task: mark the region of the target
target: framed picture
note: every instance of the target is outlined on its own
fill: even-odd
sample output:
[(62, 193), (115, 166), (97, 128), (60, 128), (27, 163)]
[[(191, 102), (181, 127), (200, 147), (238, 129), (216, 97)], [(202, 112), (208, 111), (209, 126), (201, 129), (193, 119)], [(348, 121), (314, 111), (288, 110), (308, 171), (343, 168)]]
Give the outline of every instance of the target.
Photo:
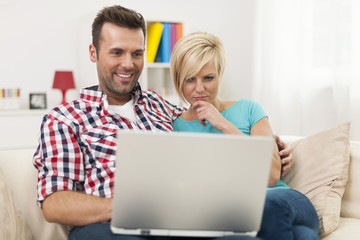
[(46, 109), (47, 107), (46, 93), (30, 93), (29, 98), (29, 105), (30, 109)]

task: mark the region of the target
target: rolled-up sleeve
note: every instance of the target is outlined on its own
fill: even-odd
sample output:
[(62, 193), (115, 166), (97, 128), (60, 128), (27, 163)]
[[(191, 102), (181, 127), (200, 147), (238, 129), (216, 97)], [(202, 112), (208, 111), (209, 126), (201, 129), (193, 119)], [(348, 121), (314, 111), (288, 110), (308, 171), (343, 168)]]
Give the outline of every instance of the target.
[(84, 181), (84, 167), (81, 150), (77, 140), (76, 133), (72, 127), (57, 119), (49, 115), (48, 115), (43, 118), (40, 131), (39, 144), (33, 158), (33, 163), (38, 172), (38, 186), (37, 184), (38, 205), (40, 206), (46, 197), (57, 191), (66, 190), (76, 190), (76, 182)]

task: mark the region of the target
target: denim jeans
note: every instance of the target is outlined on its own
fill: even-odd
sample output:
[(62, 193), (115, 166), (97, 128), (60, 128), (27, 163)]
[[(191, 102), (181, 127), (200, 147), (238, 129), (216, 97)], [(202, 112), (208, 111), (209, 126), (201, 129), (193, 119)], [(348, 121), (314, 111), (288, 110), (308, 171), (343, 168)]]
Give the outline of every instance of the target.
[[(70, 240), (196, 240), (194, 239), (201, 240), (210, 240), (213, 238), (201, 238), (179, 237), (157, 237), (153, 236), (149, 237), (139, 236), (127, 235), (113, 234), (110, 229), (110, 223), (97, 223), (81, 227), (74, 227), (71, 231), (68, 238)], [(242, 236), (228, 236), (224, 237), (216, 238), (216, 240), (259, 240), (261, 239), (256, 237)]]
[(319, 223), (318, 216), (312, 204), (308, 198), (300, 192), (290, 189), (285, 189), (275, 188), (267, 191), (265, 204), (261, 226), (261, 228), (257, 236), (263, 239), (270, 240), (299, 240), (297, 239), (315, 240), (319, 239), (318, 233), (319, 227)]

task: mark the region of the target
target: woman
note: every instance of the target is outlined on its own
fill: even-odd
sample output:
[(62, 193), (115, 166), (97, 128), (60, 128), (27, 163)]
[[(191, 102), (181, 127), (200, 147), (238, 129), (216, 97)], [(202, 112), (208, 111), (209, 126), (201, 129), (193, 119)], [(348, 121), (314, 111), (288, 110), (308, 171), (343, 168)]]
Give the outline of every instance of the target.
[[(243, 99), (236, 101), (221, 100), (217, 95), (221, 78), (224, 72), (225, 58), (223, 45), (219, 38), (209, 33), (198, 32), (186, 36), (179, 40), (173, 50), (170, 61), (172, 78), (177, 92), (181, 98), (190, 104), (189, 109), (173, 122), (174, 131), (205, 132), (246, 135), (255, 135), (272, 136), (272, 131), (266, 114), (259, 104), (251, 100)], [(281, 180), (281, 162), (276, 144), (273, 154), (271, 171), (268, 182), (268, 188), (261, 227), (257, 236), (266, 239), (318, 239), (318, 218), (315, 210), (308, 198), (299, 192), (292, 190)]]

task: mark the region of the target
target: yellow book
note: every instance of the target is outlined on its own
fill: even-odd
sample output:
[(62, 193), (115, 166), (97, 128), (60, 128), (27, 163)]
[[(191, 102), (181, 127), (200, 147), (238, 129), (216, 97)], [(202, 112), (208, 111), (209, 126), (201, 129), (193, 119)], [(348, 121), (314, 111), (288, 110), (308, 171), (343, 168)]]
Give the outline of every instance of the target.
[(158, 49), (162, 34), (163, 30), (163, 24), (159, 22), (156, 22), (147, 27), (147, 62), (152, 63), (150, 62), (154, 62), (156, 54)]

